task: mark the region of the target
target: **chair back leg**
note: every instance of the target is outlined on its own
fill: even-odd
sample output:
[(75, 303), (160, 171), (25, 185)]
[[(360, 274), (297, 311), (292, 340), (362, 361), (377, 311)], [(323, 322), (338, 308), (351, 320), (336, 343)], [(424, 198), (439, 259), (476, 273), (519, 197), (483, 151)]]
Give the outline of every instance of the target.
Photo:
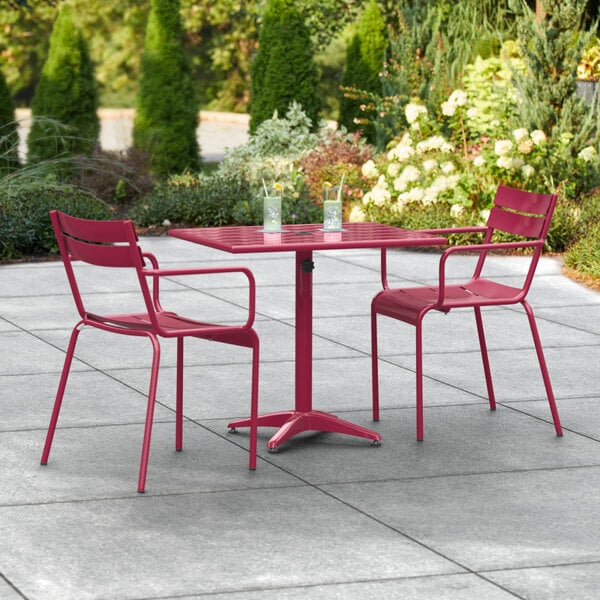
[(183, 399), (184, 355), (184, 337), (177, 337), (177, 352), (176, 387), (176, 436), (175, 445), (176, 451), (182, 451), (183, 424)]
[(526, 300), (522, 300), (522, 304), (527, 314), (537, 355), (547, 396), (557, 436), (562, 436), (562, 429), (550, 379), (540, 339), (536, 322), (532, 308)]
[(496, 410), (496, 404), (492, 378), (488, 355), (487, 347), (483, 325), (483, 322), (480, 307), (476, 306), (474, 308), (481, 353), (483, 366), (486, 382), (490, 410)]
[(145, 426), (142, 447), (138, 484), (138, 493), (144, 493), (149, 454), (154, 412), (160, 361), (160, 344), (155, 334), (147, 333), (153, 345), (153, 358), (148, 397)]
[(42, 466), (47, 464), (56, 427), (69, 375), (73, 357), (78, 337), (83, 323), (79, 321), (72, 331), (63, 366), (62, 372), (58, 388), (43, 450), (41, 460)]

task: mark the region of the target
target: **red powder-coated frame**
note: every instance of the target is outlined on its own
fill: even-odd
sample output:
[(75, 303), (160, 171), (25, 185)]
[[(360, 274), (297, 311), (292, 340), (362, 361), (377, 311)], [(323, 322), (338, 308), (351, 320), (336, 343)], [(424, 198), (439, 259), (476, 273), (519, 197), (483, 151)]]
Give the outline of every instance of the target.
[[(271, 451), (298, 433), (309, 430), (340, 433), (370, 439), (377, 443), (381, 441), (380, 434), (326, 412), (313, 410), (312, 403), (312, 289), (313, 251), (318, 250), (397, 247), (443, 245), (447, 242), (443, 236), (422, 232), (405, 230), (377, 223), (344, 223), (342, 232), (324, 232), (319, 225), (284, 225), (282, 233), (263, 233), (261, 226), (243, 226), (187, 229), (173, 229), (168, 232), (173, 237), (232, 253), (279, 252), (286, 251), (295, 252), (295, 319), (295, 405), (293, 410), (266, 414), (258, 416), (258, 425), (279, 428), (268, 442), (267, 446)], [(249, 418), (230, 422), (229, 428), (247, 427), (250, 423)]]
[[(475, 317), (490, 409), (495, 410), (496, 404), (481, 311), (482, 307), (522, 304), (527, 316), (556, 434), (562, 437), (562, 429), (547, 367), (533, 311), (526, 299), (543, 249), (557, 199), (556, 195), (531, 193), (499, 185), (486, 226), (430, 230), (431, 233), (442, 234), (476, 232), (483, 234), (483, 243), (446, 248), (439, 260), (438, 285), (406, 288), (390, 288), (386, 276), (386, 255), (382, 252), (382, 290), (373, 298), (371, 311), (373, 419), (379, 421), (377, 316), (381, 315), (402, 321), (415, 327), (416, 389), (416, 438), (423, 441), (424, 432), (423, 415), (423, 375), (422, 320), (431, 309), (446, 313), (455, 308), (473, 308)], [(510, 286), (482, 276), (487, 256), (494, 251), (511, 251), (529, 249), (529, 267), (521, 286)], [(473, 275), (465, 283), (449, 284), (446, 280), (446, 264), (455, 254), (468, 253), (478, 255)], [(524, 241), (496, 242), (494, 236), (497, 231), (522, 237)]]

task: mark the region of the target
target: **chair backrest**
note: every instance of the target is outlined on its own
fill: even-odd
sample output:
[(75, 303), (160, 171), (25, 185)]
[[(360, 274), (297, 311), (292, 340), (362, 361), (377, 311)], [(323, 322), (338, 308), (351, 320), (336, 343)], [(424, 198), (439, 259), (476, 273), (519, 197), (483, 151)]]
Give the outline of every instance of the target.
[[(487, 223), (487, 229), (483, 242), (485, 244), (492, 244), (494, 235), (498, 231), (524, 238), (530, 243), (533, 249), (529, 269), (522, 289), (528, 290), (543, 249), (546, 236), (549, 229), (557, 198), (556, 194), (538, 194), (499, 185)], [(474, 278), (480, 277), (488, 251), (482, 251), (475, 269)], [(515, 242), (516, 249), (519, 242)]]
[(136, 270), (136, 278), (140, 285), (146, 309), (154, 322), (154, 307), (146, 279), (142, 272), (144, 268), (144, 260), (133, 223), (129, 220), (90, 220), (77, 218), (52, 209), (50, 217), (62, 259), (77, 308), (80, 315), (83, 319), (87, 313), (72, 262), (79, 261), (98, 267), (119, 268), (128, 268)]

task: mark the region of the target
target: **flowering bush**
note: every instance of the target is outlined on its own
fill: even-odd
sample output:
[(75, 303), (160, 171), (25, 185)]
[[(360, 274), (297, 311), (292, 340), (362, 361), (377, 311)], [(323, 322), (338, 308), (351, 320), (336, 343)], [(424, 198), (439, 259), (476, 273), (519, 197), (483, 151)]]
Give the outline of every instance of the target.
[[(529, 131), (525, 128), (508, 129), (510, 121), (491, 118), (477, 119), (477, 102), (464, 90), (454, 90), (441, 107), (442, 121), (433, 120), (425, 106), (416, 101), (406, 104), (405, 112), (408, 129), (388, 146), (387, 152), (363, 165), (361, 173), (371, 181), (371, 189), (364, 195), (362, 206), (355, 208), (351, 215), (352, 220), (382, 220), (398, 223), (401, 214), (409, 207), (443, 204), (456, 224), (463, 224), (466, 211), (476, 214), (484, 221), (499, 183), (539, 193), (558, 190), (568, 197), (573, 197), (599, 180), (600, 170), (597, 149), (591, 145), (577, 150), (571, 147), (573, 136), (566, 134), (554, 140), (540, 130)], [(506, 112), (506, 105), (499, 109)]]

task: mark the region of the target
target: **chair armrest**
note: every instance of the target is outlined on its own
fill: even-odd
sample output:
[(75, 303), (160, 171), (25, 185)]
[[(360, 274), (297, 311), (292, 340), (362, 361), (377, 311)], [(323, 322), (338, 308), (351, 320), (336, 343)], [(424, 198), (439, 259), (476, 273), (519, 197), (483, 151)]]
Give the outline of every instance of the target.
[[(528, 248), (536, 248), (544, 245), (544, 240), (528, 240), (530, 241), (512, 242), (488, 243), (456, 246), (452, 246), (444, 250), (440, 259), (439, 268), (439, 294), (437, 306), (441, 306), (444, 301), (445, 279), (446, 262), (452, 254), (461, 253), (477, 253), (507, 249)], [(478, 266), (476, 273), (480, 267)]]
[[(194, 268), (176, 269), (160, 268), (144, 269), (143, 274), (147, 277), (152, 277), (154, 282), (153, 289), (153, 296), (156, 307), (162, 311), (158, 297), (158, 281), (160, 277), (172, 277), (194, 275), (210, 275), (226, 273), (241, 273), (248, 279), (248, 317), (244, 325), (245, 328), (250, 328), (253, 324), (255, 316), (256, 296), (256, 287), (254, 275), (247, 267), (208, 267), (206, 268)], [(151, 263), (153, 258), (148, 257)]]
[(469, 226), (467, 227), (446, 228), (432, 229), (423, 229), (418, 231), (426, 233), (437, 235), (447, 235), (455, 233), (484, 233), (488, 231), (488, 226)]

